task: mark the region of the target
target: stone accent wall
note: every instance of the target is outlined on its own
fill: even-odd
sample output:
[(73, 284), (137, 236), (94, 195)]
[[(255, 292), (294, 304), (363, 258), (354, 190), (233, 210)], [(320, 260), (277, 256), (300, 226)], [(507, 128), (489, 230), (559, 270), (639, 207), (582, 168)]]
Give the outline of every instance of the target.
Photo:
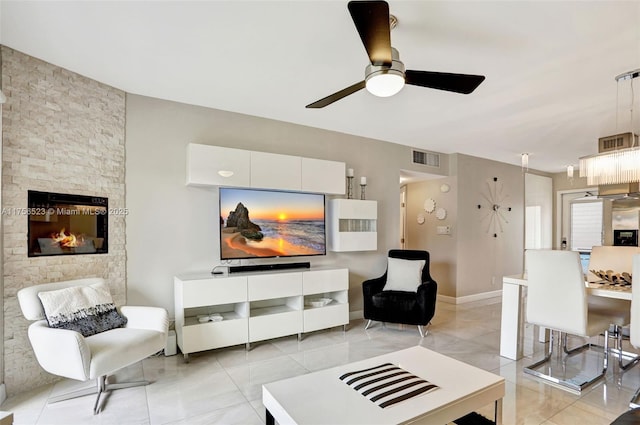
[(3, 255), (4, 303), (4, 353), (5, 381), (9, 396), (55, 380), (55, 376), (48, 374), (37, 363), (27, 336), (28, 321), (21, 314), (16, 295), (21, 288), (40, 283), (95, 276), (103, 277), (108, 281), (116, 304), (121, 305), (125, 301), (126, 287), (125, 217), (109, 215), (109, 253), (31, 258), (27, 257), (27, 216), (12, 214), (12, 209), (27, 207), (27, 190), (32, 190), (109, 197), (109, 208), (125, 208), (125, 93), (119, 90), (0, 45), (2, 59), (2, 89), (8, 100), (3, 106), (2, 159)]

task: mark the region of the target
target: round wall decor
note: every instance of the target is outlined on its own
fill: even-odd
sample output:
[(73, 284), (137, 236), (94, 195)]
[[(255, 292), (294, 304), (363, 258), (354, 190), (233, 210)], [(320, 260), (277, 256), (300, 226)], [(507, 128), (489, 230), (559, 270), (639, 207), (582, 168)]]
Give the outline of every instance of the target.
[(440, 191), (443, 193), (445, 193), (449, 192), (450, 188), (451, 187), (447, 184), (445, 183), (440, 186)]
[(431, 198), (429, 198), (424, 201), (424, 210), (429, 213), (432, 213), (435, 209), (436, 205), (435, 201)]
[(436, 212), (436, 216), (439, 220), (443, 220), (446, 218), (447, 212), (444, 208), (438, 208)]
[(419, 224), (423, 224), (425, 221), (425, 216), (421, 213), (417, 215), (417, 223)]

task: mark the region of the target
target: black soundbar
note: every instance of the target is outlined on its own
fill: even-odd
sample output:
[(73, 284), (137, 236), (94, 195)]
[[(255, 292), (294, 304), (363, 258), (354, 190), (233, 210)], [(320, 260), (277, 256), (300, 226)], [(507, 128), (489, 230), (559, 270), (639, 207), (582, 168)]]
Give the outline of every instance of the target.
[(230, 266), (228, 269), (228, 273), (252, 272), (257, 271), (265, 271), (282, 270), (289, 269), (310, 268), (310, 262), (299, 262), (297, 263), (290, 263), (268, 264), (256, 265), (234, 266)]

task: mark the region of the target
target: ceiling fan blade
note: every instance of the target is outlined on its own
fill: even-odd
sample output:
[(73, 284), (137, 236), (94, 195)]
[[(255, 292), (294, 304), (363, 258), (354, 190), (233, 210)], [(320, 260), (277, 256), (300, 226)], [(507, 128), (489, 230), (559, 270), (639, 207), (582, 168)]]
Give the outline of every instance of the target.
[(392, 62), (390, 35), (389, 8), (385, 1), (352, 1), (348, 3), (349, 11), (369, 57), (370, 61), (373, 65), (385, 65), (390, 66)]
[(306, 108), (322, 108), (331, 104), (364, 88), (366, 84), (365, 81), (361, 81), (353, 85), (312, 103), (306, 106)]
[(465, 94), (470, 94), (484, 81), (485, 77), (480, 75), (459, 74), (408, 70), (405, 73), (405, 80), (406, 84), (414, 85), (436, 89), (455, 92)]

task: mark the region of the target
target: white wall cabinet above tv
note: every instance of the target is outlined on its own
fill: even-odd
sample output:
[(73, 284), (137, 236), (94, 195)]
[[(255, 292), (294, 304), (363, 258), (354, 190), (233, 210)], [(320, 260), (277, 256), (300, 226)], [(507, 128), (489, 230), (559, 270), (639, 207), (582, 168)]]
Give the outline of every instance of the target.
[(377, 201), (367, 200), (343, 199), (332, 199), (329, 201), (328, 216), (328, 225), (329, 231), (328, 250), (336, 252), (377, 250)]
[(250, 172), (251, 176), (251, 187), (257, 188), (290, 190), (301, 190), (301, 157), (260, 152), (251, 152)]
[[(274, 338), (314, 331), (347, 324), (349, 320), (348, 287), (348, 269), (331, 269), (320, 268), (301, 271), (287, 271), (232, 274), (228, 276), (214, 277), (204, 272), (174, 277), (175, 309), (176, 319), (175, 324), (178, 346), (187, 360), (189, 353), (242, 344)], [(212, 314), (221, 316), (223, 320), (202, 322), (198, 319)]]
[(345, 163), (341, 162), (269, 153), (190, 143), (187, 147), (187, 185), (205, 187), (223, 186), (286, 190), (294, 190), (310, 192), (332, 194), (345, 194)]
[(197, 144), (190, 143), (187, 147), (187, 184), (194, 186), (218, 186), (223, 185), (227, 186), (250, 187), (250, 171), (251, 151), (214, 146)]

